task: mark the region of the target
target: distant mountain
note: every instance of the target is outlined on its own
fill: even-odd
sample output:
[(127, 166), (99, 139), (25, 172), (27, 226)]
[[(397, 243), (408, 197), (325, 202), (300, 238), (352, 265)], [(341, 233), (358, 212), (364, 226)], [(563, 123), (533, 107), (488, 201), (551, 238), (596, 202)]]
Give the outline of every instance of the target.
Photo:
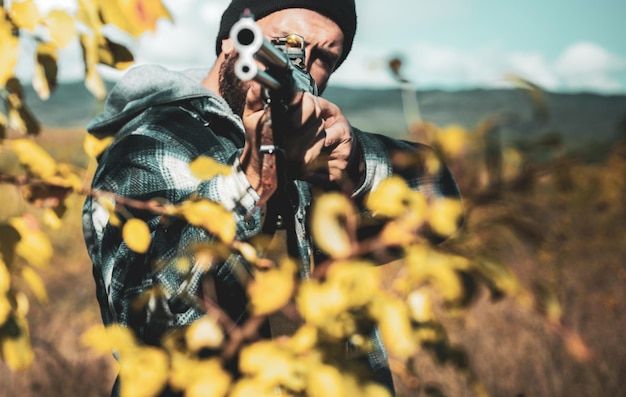
[[(524, 90), (498, 90), (437, 91), (433, 90), (416, 92), (422, 118), (441, 126), (455, 123), (471, 129), (487, 117), (498, 115), (507, 117), (508, 123), (501, 129), (506, 140), (522, 140), (548, 134), (557, 133), (565, 137), (569, 147), (580, 147), (590, 143), (614, 140), (619, 136), (626, 136), (626, 95), (564, 94), (546, 93), (546, 114), (541, 117)], [(364, 130), (379, 132), (398, 137), (406, 136), (407, 130), (400, 91), (393, 89), (356, 89), (330, 86), (324, 96), (341, 107), (352, 124)], [(91, 118), (101, 110), (102, 104), (98, 103), (80, 82), (59, 85), (48, 101), (41, 101), (30, 87), (26, 88), (27, 103), (43, 125), (58, 127), (84, 127)]]

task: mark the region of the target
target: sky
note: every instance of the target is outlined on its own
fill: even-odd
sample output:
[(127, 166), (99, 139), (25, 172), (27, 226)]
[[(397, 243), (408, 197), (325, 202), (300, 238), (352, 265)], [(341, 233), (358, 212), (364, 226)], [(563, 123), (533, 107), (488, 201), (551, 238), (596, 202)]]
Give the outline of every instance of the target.
[[(565, 92), (594, 92), (604, 94), (626, 94), (626, 0), (530, 0), (522, 1), (488, 0), (357, 0), (358, 28), (352, 52), (346, 61), (331, 78), (330, 84), (355, 87), (386, 87), (397, 85), (387, 67), (389, 59), (396, 57), (403, 59), (403, 75), (420, 89), (463, 89), (505, 87), (510, 85), (506, 77), (513, 74), (529, 80), (550, 91)], [(137, 64), (156, 63), (177, 70), (193, 67), (209, 67), (215, 59), (214, 42), (221, 14), (230, 0), (162, 0), (173, 16), (174, 22), (160, 21), (155, 33), (148, 32), (136, 41), (126, 41), (136, 55)], [(74, 42), (60, 54), (60, 80), (78, 80), (83, 72), (79, 60), (81, 55), (78, 43)], [(75, 8), (75, 0), (40, 0), (41, 7)], [(20, 59), (18, 75), (28, 76), (32, 69), (27, 59)], [(111, 79), (120, 75), (102, 68), (103, 74)]]

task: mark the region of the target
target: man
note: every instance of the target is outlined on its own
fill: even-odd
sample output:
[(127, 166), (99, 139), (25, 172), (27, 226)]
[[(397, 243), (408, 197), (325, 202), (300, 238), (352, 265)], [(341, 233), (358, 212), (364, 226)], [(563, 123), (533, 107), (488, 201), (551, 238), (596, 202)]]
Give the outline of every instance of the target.
[[(262, 155), (259, 150), (259, 128), (264, 115), (264, 104), (258, 84), (240, 82), (233, 73), (237, 56), (228, 32), (245, 8), (249, 8), (268, 39), (295, 33), (304, 37), (307, 69), (323, 93), (330, 76), (349, 54), (356, 29), (355, 0), (278, 0), (270, 1), (234, 0), (223, 15), (216, 45), (217, 59), (207, 76), (196, 71), (179, 73), (152, 66), (133, 69), (122, 78), (110, 93), (104, 112), (95, 118), (87, 128), (95, 136), (115, 135), (115, 141), (100, 157), (93, 188), (144, 201), (156, 198), (179, 204), (193, 194), (221, 203), (236, 217), (238, 240), (247, 240), (264, 232), (277, 235), (286, 229), (286, 251), (299, 260), (301, 278), (310, 277), (310, 263), (321, 260), (308, 235), (307, 216), (313, 198), (312, 189), (350, 188), (356, 204), (382, 180), (396, 171), (388, 154), (394, 151), (430, 151), (427, 147), (359, 131), (353, 128), (337, 106), (322, 98), (305, 93), (296, 96), (281, 123), (286, 177), (282, 187), (272, 198), (281, 197), (277, 204), (270, 202), (264, 216), (256, 208), (264, 189), (261, 179)], [(119, 323), (131, 327), (145, 342), (157, 344), (161, 336), (170, 329), (188, 324), (203, 314), (199, 308), (188, 304), (183, 295), (209, 293), (202, 290), (201, 276), (185, 279), (167, 262), (183, 254), (193, 242), (212, 240), (208, 233), (181, 220), (162, 221), (160, 217), (146, 211), (133, 211), (133, 216), (143, 218), (151, 228), (152, 242), (147, 254), (133, 253), (123, 242), (120, 229), (111, 224), (108, 211), (90, 196), (86, 201), (83, 214), (85, 239), (93, 264), (98, 297), (104, 324)], [(246, 295), (235, 274), (247, 266), (241, 256), (231, 255), (213, 274), (215, 295), (231, 318), (239, 323), (246, 318)], [(456, 185), (445, 165), (438, 173), (427, 178), (414, 169), (401, 173), (411, 186), (429, 197), (458, 195)], [(188, 164), (199, 156), (207, 156), (232, 167), (232, 173), (201, 182), (191, 174)], [(369, 364), (379, 379), (393, 389), (385, 351), (376, 332), (371, 337), (376, 348), (369, 357)], [(167, 296), (139, 310), (133, 310), (133, 300), (155, 285), (163, 286)], [(156, 260), (167, 265), (155, 269)]]

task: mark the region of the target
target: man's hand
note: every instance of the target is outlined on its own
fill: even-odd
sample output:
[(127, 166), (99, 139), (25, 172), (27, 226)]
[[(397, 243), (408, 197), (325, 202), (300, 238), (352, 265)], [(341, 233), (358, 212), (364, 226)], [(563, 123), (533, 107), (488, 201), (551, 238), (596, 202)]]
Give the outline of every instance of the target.
[[(343, 181), (347, 176), (348, 161), (351, 157), (352, 143), (352, 130), (348, 121), (337, 106), (322, 98), (306, 93), (302, 93), (296, 97), (283, 117), (271, 121), (276, 134), (281, 134), (282, 148), (285, 152), (287, 173), (289, 178), (306, 180), (314, 184), (325, 184)], [(258, 151), (262, 127), (265, 120), (264, 101), (261, 96), (259, 84), (252, 84), (248, 92), (243, 116), (243, 120), (246, 131), (246, 142), (241, 159), (242, 166), (253, 188), (259, 192), (261, 184), (261, 155)]]

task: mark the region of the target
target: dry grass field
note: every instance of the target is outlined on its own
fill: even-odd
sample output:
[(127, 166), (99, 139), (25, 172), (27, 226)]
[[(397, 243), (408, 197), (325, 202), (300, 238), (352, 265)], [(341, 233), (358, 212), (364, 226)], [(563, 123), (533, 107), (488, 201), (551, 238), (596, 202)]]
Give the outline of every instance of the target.
[[(507, 235), (493, 236), (494, 248), (528, 288), (538, 281), (551, 286), (564, 307), (563, 323), (567, 328), (580, 334), (593, 355), (586, 361), (578, 360), (568, 353), (561, 338), (536, 311), (525, 309), (509, 298), (493, 301), (486, 290), (480, 292), (465, 316), (445, 319), (452, 341), (463, 348), (479, 378), (492, 396), (514, 397), (591, 396), (626, 396), (626, 346), (623, 335), (626, 325), (626, 207), (626, 149), (623, 143), (602, 154), (600, 162), (570, 162), (560, 172), (545, 172), (535, 180), (532, 188), (523, 192), (504, 192), (499, 198), (479, 207), (483, 214), (506, 209), (524, 218), (525, 230), (514, 239)], [(84, 248), (80, 226), (81, 197), (77, 199), (65, 216), (63, 229), (52, 234), (56, 254), (50, 268), (43, 273), (49, 295), (49, 302), (43, 305), (32, 302), (29, 318), (37, 360), (31, 368), (21, 373), (12, 373), (0, 362), (0, 396), (44, 396), (48, 397), (107, 396), (114, 378), (114, 359), (99, 358), (80, 345), (80, 335), (91, 326), (100, 322), (90, 264)], [(450, 366), (437, 364), (425, 353), (415, 357), (416, 379), (398, 374), (397, 383), (400, 396), (473, 396), (472, 392)], [(87, 162), (80, 148), (84, 132), (79, 130), (44, 130), (41, 141), (55, 157), (86, 167)], [(19, 207), (19, 203), (3, 203), (5, 213)], [(471, 186), (461, 183), (464, 193), (472, 197)], [(388, 268), (390, 278), (398, 269)]]

